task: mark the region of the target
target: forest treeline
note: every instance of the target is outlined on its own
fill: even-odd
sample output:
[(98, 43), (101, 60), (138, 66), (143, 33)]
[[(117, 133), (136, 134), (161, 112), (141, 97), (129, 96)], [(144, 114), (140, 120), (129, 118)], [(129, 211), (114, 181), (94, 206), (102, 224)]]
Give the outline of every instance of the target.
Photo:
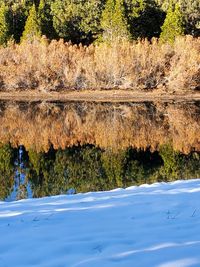
[(73, 43), (91, 44), (92, 42), (111, 41), (117, 38), (133, 39), (159, 37), (165, 41), (173, 41), (176, 35), (189, 34), (193, 36), (200, 36), (200, 4), (199, 0), (113, 0), (0, 0), (0, 44), (5, 45), (9, 40), (13, 40), (17, 43), (26, 39), (31, 39), (36, 36), (38, 37), (44, 35), (49, 39), (57, 39), (62, 38), (66, 41), (70, 41)]

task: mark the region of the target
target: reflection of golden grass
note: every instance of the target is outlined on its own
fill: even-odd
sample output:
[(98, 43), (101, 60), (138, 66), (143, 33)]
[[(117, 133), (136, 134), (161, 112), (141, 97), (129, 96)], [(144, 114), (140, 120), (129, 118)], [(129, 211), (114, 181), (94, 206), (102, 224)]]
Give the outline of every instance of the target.
[(21, 105), (9, 104), (0, 117), (0, 140), (4, 143), (10, 142), (15, 146), (22, 144), (28, 149), (33, 148), (39, 151), (43, 150), (47, 151), (52, 143), (55, 148), (65, 148), (73, 145), (90, 143), (105, 148), (111, 147), (115, 149), (124, 148), (131, 146), (140, 149), (145, 149), (149, 147), (152, 151), (157, 149), (162, 144), (171, 142), (175, 149), (188, 153), (193, 150), (200, 150), (200, 135), (199, 108), (193, 104), (157, 104), (130, 103), (124, 104), (78, 103), (74, 102), (63, 105), (58, 105), (49, 103)]
[(1, 90), (17, 90), (38, 89), (44, 92), (53, 90), (58, 91), (62, 89), (66, 90), (83, 89), (108, 89), (112, 88), (123, 89), (150, 89), (159, 88), (169, 90), (177, 90), (194, 89), (200, 87), (200, 39), (195, 39), (190, 36), (177, 38), (174, 45), (164, 44), (160, 44), (155, 38), (150, 44), (147, 40), (133, 43), (127, 42), (113, 43), (112, 45), (102, 44), (98, 46), (93, 45), (86, 47), (68, 44), (61, 40), (48, 42), (44, 37), (41, 41), (36, 40), (32, 43), (23, 43), (19, 45), (14, 44), (6, 48), (0, 48), (0, 86)]

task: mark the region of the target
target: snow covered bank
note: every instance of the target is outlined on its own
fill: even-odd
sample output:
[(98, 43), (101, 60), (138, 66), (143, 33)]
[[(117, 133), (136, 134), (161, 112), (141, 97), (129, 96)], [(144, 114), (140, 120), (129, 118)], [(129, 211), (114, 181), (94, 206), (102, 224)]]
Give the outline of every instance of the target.
[(61, 196), (24, 200), (10, 203), (0, 202), (0, 267), (98, 267), (150, 267), (154, 266), (165, 267), (173, 267), (200, 266), (200, 180), (191, 180), (187, 181), (179, 181), (167, 184), (163, 183), (115, 190), (108, 192), (87, 193), (70, 196)]

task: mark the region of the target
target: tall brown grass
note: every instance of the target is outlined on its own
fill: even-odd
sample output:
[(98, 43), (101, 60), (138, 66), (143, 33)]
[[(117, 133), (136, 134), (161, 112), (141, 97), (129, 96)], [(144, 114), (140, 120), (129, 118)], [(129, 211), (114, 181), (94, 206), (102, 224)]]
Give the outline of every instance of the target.
[(200, 38), (196, 39), (190, 36), (184, 36), (176, 39), (173, 45), (159, 43), (155, 38), (150, 43), (147, 40), (135, 42), (126, 42), (114, 43), (110, 45), (106, 44), (101, 44), (96, 46), (92, 45), (88, 47), (73, 45), (69, 43), (64, 43), (63, 40), (50, 42), (44, 38), (31, 42), (24, 42), (20, 45), (12, 44), (5, 48), (0, 48), (0, 89), (5, 91), (35, 89), (46, 91), (73, 90), (86, 89), (138, 89), (149, 89), (151, 90), (159, 88), (171, 91), (199, 90), (200, 86)]

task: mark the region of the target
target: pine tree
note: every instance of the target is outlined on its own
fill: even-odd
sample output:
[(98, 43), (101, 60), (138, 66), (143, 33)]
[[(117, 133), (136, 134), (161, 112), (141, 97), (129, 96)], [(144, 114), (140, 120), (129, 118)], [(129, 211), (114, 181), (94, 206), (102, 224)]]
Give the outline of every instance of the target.
[(169, 7), (163, 26), (161, 27), (162, 31), (160, 36), (160, 40), (164, 42), (168, 42), (173, 43), (175, 39), (176, 36), (179, 36), (184, 34), (183, 19), (183, 18), (182, 14), (180, 10), (180, 6), (177, 4), (176, 4), (174, 9), (172, 3)]
[(40, 0), (40, 3), (38, 7), (38, 15), (41, 25), (41, 30), (42, 34), (46, 36), (47, 38), (52, 39), (56, 38), (57, 36), (57, 35), (53, 26), (53, 17), (51, 14), (50, 1), (46, 0)]
[(100, 20), (102, 11), (104, 4), (104, 0), (56, 0), (51, 2), (51, 12), (53, 16), (53, 25), (55, 30), (59, 37), (63, 38), (67, 41), (71, 41), (74, 43), (78, 43), (83, 42), (81, 43), (87, 44), (91, 43), (96, 37), (100, 30)]
[(6, 44), (9, 39), (10, 39), (11, 35), (11, 20), (10, 11), (8, 7), (4, 4), (2, 4), (0, 8), (0, 45), (2, 45)]
[(112, 29), (114, 25), (113, 24), (113, 17), (115, 10), (115, 0), (107, 0), (105, 7), (105, 9), (103, 11), (102, 15), (101, 26), (104, 31), (104, 38), (106, 34), (108, 35), (110, 34), (111, 36), (112, 32)]
[(198, 0), (194, 0), (190, 1), (186, 0), (179, 0), (180, 7), (184, 17), (185, 25), (185, 32), (186, 34), (190, 34), (194, 36), (200, 36), (200, 1)]
[(129, 37), (128, 25), (125, 17), (124, 12), (123, 1), (121, 0), (107, 0), (104, 11), (103, 11), (102, 15), (101, 26), (103, 31), (102, 38), (105, 41), (113, 41), (117, 39), (128, 39)]
[(160, 35), (161, 29), (160, 29), (164, 21), (165, 16), (165, 12), (162, 11), (156, 4), (154, 0), (125, 0), (125, 6), (128, 23), (130, 26), (130, 32), (133, 39), (143, 38), (147, 38), (150, 39), (153, 37), (159, 37)]
[(36, 38), (41, 36), (42, 35), (41, 30), (41, 24), (39, 18), (38, 18), (35, 5), (33, 5), (30, 10), (29, 15), (26, 22), (25, 27), (25, 29), (22, 36), (21, 41), (26, 40), (32, 41)]
[(22, 3), (15, 3), (11, 6), (12, 20), (12, 34), (15, 41), (15, 42), (19, 43), (24, 29), (27, 16), (26, 15), (27, 9), (26, 11), (27, 6), (26, 8)]

